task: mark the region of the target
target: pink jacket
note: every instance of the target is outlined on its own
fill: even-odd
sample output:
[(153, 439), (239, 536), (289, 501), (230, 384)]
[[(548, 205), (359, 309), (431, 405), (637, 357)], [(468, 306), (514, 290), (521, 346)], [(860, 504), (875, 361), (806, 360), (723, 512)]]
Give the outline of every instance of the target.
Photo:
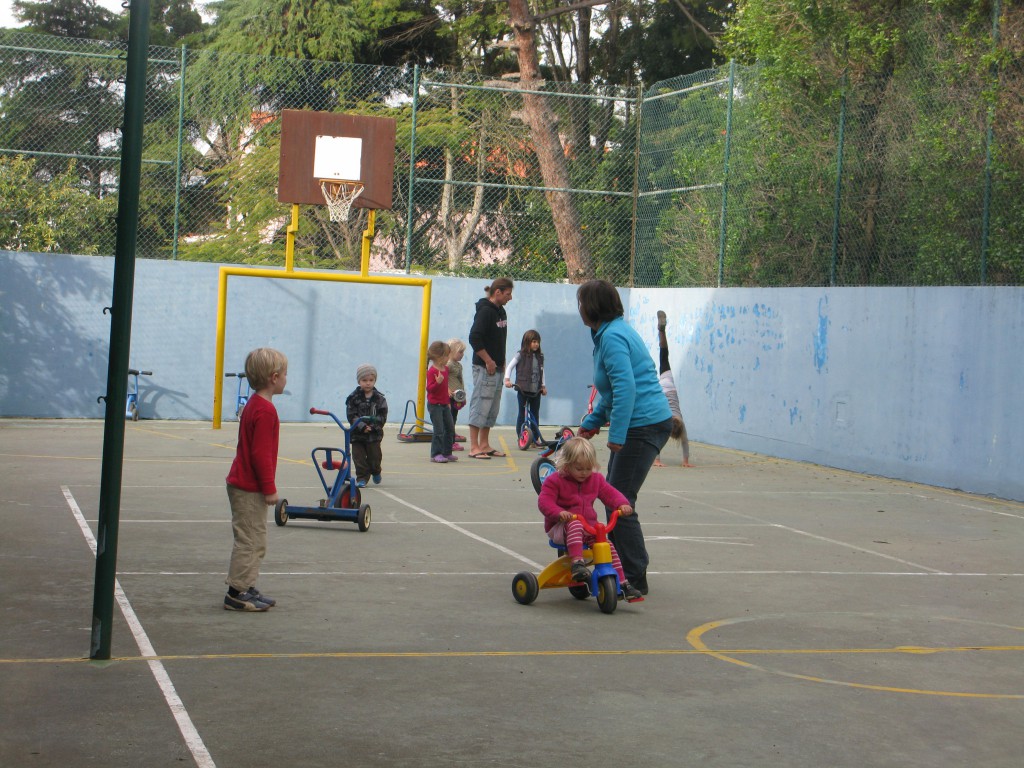
[(629, 503), (625, 496), (607, 482), (602, 474), (595, 472), (582, 483), (578, 483), (570, 477), (558, 471), (549, 475), (544, 481), (537, 505), (545, 518), (545, 532), (550, 531), (553, 526), (559, 522), (559, 513), (563, 510), (576, 514), (591, 524), (596, 522), (597, 518), (593, 505), (598, 498), (605, 505), (613, 509)]

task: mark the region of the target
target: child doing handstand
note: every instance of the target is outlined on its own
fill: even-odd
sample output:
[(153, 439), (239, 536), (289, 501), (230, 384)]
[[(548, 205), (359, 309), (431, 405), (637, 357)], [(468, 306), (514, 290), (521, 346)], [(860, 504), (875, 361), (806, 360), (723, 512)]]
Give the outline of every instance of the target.
[[(670, 366), (666, 332), (667, 318), (665, 311), (657, 310), (660, 355), (659, 366), (659, 382), (668, 401), (672, 416), (672, 427), (670, 438), (680, 443), (683, 451), (682, 467), (692, 467), (689, 458), (689, 444), (687, 434), (680, 407), (678, 393)], [(653, 466), (660, 467), (667, 466), (660, 461), (660, 454), (655, 460)]]
[[(584, 545), (592, 543), (596, 538), (587, 532), (577, 518), (582, 518), (593, 526), (597, 520), (593, 502), (599, 500), (608, 508), (618, 508), (620, 516), (633, 515), (633, 510), (625, 496), (608, 483), (600, 472), (595, 450), (590, 441), (579, 437), (568, 439), (557, 454), (555, 459), (556, 471), (545, 479), (539, 497), (538, 506), (545, 519), (545, 530), (553, 542), (564, 545), (572, 563), (571, 572), (574, 582), (589, 582), (591, 576), (583, 558)], [(623, 595), (628, 602), (643, 601), (643, 595), (626, 580), (618, 554), (613, 544), (609, 542), (613, 566), (618, 576)]]

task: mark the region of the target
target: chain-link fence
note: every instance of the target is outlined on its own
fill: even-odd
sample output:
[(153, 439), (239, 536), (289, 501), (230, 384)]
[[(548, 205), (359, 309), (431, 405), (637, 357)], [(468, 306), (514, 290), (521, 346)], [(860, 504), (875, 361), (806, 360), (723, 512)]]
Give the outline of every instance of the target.
[(898, 26), (905, 31), (885, 68), (851, 74), (840, 60), (834, 72), (821, 72), (821, 84), (783, 89), (758, 66), (728, 66), (656, 84), (644, 97), (642, 115), (636, 258), (637, 283), (647, 285), (888, 285), (1021, 284), (1024, 280), (1024, 87), (1024, 12), (1004, 17), (1005, 34), (968, 36), (939, 16), (916, 13)]
[[(297, 60), (153, 47), (148, 62), (138, 248), (140, 257), (282, 265), (290, 206), (276, 202), (281, 109), (308, 109), (393, 117), (398, 124), (393, 210), (378, 212), (370, 269), (556, 281), (602, 276), (621, 286), (1024, 284), (1024, 67), (1019, 33), (970, 49), (932, 24), (919, 24), (908, 34), (896, 68), (874, 78), (837, 78), (830, 93), (780, 92), (758, 67), (731, 65), (659, 83), (645, 92), (611, 87), (486, 82), (470, 74)], [(0, 42), (0, 249), (113, 254), (126, 44), (39, 36), (3, 29)], [(324, 207), (302, 206), (294, 262), (301, 267), (357, 269), (367, 213), (356, 209), (347, 222), (332, 223)]]

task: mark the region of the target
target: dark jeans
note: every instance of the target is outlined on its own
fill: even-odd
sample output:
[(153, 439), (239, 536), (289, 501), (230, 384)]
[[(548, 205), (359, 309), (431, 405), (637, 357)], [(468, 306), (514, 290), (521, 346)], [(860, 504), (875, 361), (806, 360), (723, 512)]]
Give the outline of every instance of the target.
[(432, 404), (428, 403), (427, 408), (432, 425), (433, 435), (431, 442), (431, 456), (441, 455), (449, 457), (452, 453), (452, 447), (454, 439), (454, 424), (449, 404)]
[[(654, 461), (668, 440), (672, 427), (672, 419), (654, 424), (631, 428), (627, 432), (626, 441), (618, 452), (612, 453), (608, 461), (607, 481), (628, 499), (635, 513), (627, 517), (620, 517), (615, 529), (610, 536), (618, 552), (627, 580), (634, 585), (645, 583), (649, 558), (636, 508), (636, 502), (639, 492)], [(612, 509), (606, 507), (606, 515), (610, 517)]]
[(533, 442), (540, 440), (539, 423), (539, 410), (541, 399), (540, 393), (526, 393), (517, 389), (518, 411), (516, 426), (516, 439), (521, 435), (525, 421), (525, 407), (528, 406), (533, 418), (534, 425), (531, 429)]
[(381, 475), (382, 455), (381, 442), (363, 442), (352, 441), (350, 447), (357, 480), (368, 481), (372, 475)]

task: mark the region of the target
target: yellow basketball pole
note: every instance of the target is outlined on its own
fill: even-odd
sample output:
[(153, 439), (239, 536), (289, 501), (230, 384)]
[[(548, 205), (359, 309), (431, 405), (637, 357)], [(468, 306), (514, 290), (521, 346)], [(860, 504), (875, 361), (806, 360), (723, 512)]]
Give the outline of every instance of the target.
[(227, 299), (227, 274), (224, 267), (220, 269), (218, 284), (218, 308), (216, 330), (215, 379), (213, 406), (213, 429), (220, 429), (221, 425), (222, 399), (222, 394), (224, 371), (224, 355)]
[(369, 263), (371, 242), (375, 234), (375, 209), (368, 209), (367, 228), (363, 231), (362, 236), (361, 267), (361, 275), (366, 277), (369, 273)]
[(353, 283), (410, 286), (423, 287), (423, 300), (421, 314), (421, 331), (418, 382), (417, 387), (417, 412), (424, 415), (427, 358), (426, 353), (428, 342), (432, 281), (428, 278), (415, 278), (411, 277), (350, 275), (328, 272), (299, 272), (276, 269), (259, 269), (223, 266), (219, 269), (218, 303), (216, 328), (215, 379), (212, 429), (221, 429), (222, 401), (221, 393), (223, 386), (227, 301), (227, 281), (230, 276)]
[(286, 257), (285, 270), (289, 272), (293, 271), (294, 265), (295, 236), (298, 230), (299, 224), (299, 204), (292, 204), (291, 222), (286, 231)]

